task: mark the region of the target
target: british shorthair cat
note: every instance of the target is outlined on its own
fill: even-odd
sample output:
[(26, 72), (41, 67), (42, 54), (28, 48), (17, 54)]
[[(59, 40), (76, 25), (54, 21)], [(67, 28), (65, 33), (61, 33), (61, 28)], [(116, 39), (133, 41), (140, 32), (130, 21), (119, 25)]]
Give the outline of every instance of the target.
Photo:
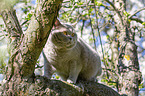
[(44, 76), (50, 79), (53, 73), (55, 72), (64, 80), (71, 83), (75, 83), (79, 80), (84, 80), (91, 81), (95, 80), (97, 76), (101, 75), (102, 71), (100, 56), (97, 54), (98, 53), (80, 38), (76, 36), (78, 35), (74, 32), (74, 31), (72, 27), (68, 25), (63, 25), (58, 21), (60, 20), (56, 20), (56, 21), (50, 34), (47, 42), (43, 50), (45, 52), (43, 53), (45, 61), (44, 62)]

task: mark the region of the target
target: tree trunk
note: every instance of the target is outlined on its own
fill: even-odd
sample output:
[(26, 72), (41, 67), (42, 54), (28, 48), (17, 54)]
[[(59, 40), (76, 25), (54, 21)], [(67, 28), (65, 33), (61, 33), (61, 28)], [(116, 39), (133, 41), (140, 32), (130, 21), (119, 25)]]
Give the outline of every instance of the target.
[[(129, 96), (138, 96), (139, 90), (138, 86), (141, 79), (141, 74), (139, 70), (139, 66), (137, 52), (137, 47), (135, 43), (134, 37), (134, 33), (131, 30), (130, 23), (129, 23), (127, 14), (125, 8), (125, 0), (114, 0), (114, 4), (110, 3), (114, 10), (115, 10), (116, 14), (114, 17), (115, 25), (115, 26), (117, 29), (118, 35), (116, 39), (119, 41), (119, 45), (120, 47), (117, 49), (119, 49), (118, 64), (118, 71), (120, 75), (119, 78), (119, 84), (118, 86), (119, 90), (118, 90), (120, 94), (127, 94)], [(109, 0), (105, 0), (107, 1)], [(118, 45), (116, 42), (117, 45), (116, 46)]]
[(3, 19), (6, 26), (9, 37), (9, 51), (10, 57), (8, 65), (8, 68), (6, 76), (6, 82), (2, 87), (1, 91), (1, 95), (10, 96), (34, 95), (51, 96), (103, 96), (119, 96), (119, 94), (110, 88), (104, 85), (98, 83), (92, 82), (83, 82), (83, 81), (77, 85), (70, 84), (66, 82), (64, 82), (57, 80), (49, 80), (42, 76), (36, 76), (34, 75), (35, 65), (38, 58), (46, 42), (49, 35), (54, 22), (58, 14), (62, 0), (38, 0), (38, 4), (37, 6), (36, 13), (34, 13), (31, 19), (31, 21), (27, 30), (25, 34), (23, 34), (21, 26), (19, 24), (18, 20), (16, 16), (15, 10), (11, 9), (12, 10), (6, 10), (1, 13)]
[(16, 16), (15, 10), (11, 9), (12, 10), (6, 10), (1, 13), (2, 16), (5, 24), (6, 24), (7, 31), (9, 35), (10, 39), (9, 46), (9, 50), (10, 56), (7, 73), (6, 76), (7, 83), (6, 86), (7, 93), (12, 94), (16, 94), (18, 89), (18, 85), (21, 83), (22, 79), (28, 79), (34, 76), (35, 65), (38, 58), (46, 42), (52, 27), (53, 23), (54, 23), (59, 11), (62, 0), (39, 0), (38, 3), (37, 10), (36, 8), (36, 13), (32, 15), (31, 21), (25, 35), (23, 33)]

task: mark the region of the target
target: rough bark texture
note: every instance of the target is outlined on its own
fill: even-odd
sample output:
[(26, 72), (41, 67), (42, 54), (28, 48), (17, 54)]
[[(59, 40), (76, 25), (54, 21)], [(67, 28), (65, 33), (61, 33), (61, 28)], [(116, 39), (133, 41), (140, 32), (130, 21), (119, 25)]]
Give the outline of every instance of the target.
[(23, 79), (17, 86), (17, 91), (12, 91), (14, 92), (10, 94), (6, 91), (5, 91), (0, 95), (2, 96), (6, 96), (10, 95), (15, 96), (47, 96), (120, 96), (117, 92), (110, 88), (102, 84), (97, 83), (93, 82), (83, 82), (83, 81), (75, 85), (73, 84), (69, 84), (69, 83), (57, 80), (49, 80), (44, 77), (40, 76), (36, 76), (35, 78), (27, 80), (28, 79)]
[(62, 0), (38, 0), (38, 5), (36, 11), (33, 15), (31, 19), (31, 21), (25, 35), (23, 33), (18, 21), (14, 10), (13, 9), (9, 10), (6, 10), (1, 13), (2, 16), (7, 29), (8, 34), (10, 39), (9, 46), (9, 52), (10, 56), (7, 73), (6, 76), (6, 82), (3, 86), (1, 93), (1, 95), (7, 96), (20, 96), (25, 95), (29, 96), (30, 95), (35, 96), (33, 95), (40, 96), (91, 96), (119, 96), (119, 94), (110, 88), (104, 85), (98, 83), (90, 82), (82, 82), (78, 84), (78, 86), (64, 82), (57, 80), (49, 80), (45, 78), (42, 76), (34, 76), (35, 65), (38, 58), (45, 44), (51, 30), (53, 24), (58, 14)]
[[(120, 94), (125, 94), (129, 96), (138, 96), (139, 90), (138, 85), (139, 87), (139, 83), (141, 80), (141, 74), (139, 70), (139, 65), (137, 53), (137, 47), (135, 43), (134, 36), (135, 36), (133, 32), (131, 31), (130, 22), (128, 20), (128, 16), (124, 13), (126, 13), (125, 6), (125, 0), (114, 0), (114, 3), (113, 3), (108, 0), (106, 0), (112, 7), (112, 8), (116, 13), (114, 17), (115, 25), (117, 34), (114, 35), (114, 42), (116, 43), (112, 43), (114, 47), (114, 48), (112, 47), (114, 57), (118, 56), (117, 60), (114, 61), (115, 65), (118, 64), (118, 78), (120, 78), (116, 81), (118, 81), (118, 90)], [(116, 54), (117, 52), (117, 56)], [(117, 46), (119, 47), (116, 47)], [(116, 62), (117, 61), (119, 62)]]
[(9, 92), (9, 94), (12, 94), (16, 92), (17, 90), (17, 86), (15, 85), (19, 85), (24, 78), (27, 79), (33, 77), (36, 62), (46, 42), (56, 17), (57, 17), (60, 6), (62, 2), (62, 0), (40, 0), (36, 10), (36, 12), (32, 17), (28, 28), (25, 35), (23, 33), (18, 21), (14, 10), (12, 9), (3, 11), (1, 14), (6, 25), (7, 31), (9, 35), (10, 40), (9, 45), (9, 50), (10, 56), (8, 68), (6, 78), (7, 82), (8, 81), (6, 85), (7, 92)]

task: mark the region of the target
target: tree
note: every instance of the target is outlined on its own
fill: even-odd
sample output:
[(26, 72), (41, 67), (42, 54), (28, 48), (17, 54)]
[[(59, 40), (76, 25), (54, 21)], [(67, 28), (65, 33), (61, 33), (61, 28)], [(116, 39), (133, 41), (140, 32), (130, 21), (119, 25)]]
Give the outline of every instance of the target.
[[(100, 43), (102, 51), (102, 59), (104, 67), (103, 66), (104, 71), (102, 80), (110, 84), (114, 85), (113, 87), (117, 89), (120, 94), (124, 94), (132, 96), (137, 96), (139, 89), (138, 87), (140, 83), (141, 79), (141, 74), (139, 70), (139, 66), (137, 52), (137, 47), (135, 43), (135, 36), (138, 34), (143, 32), (144, 28), (143, 29), (144, 22), (139, 18), (135, 15), (139, 12), (145, 9), (145, 8), (140, 9), (131, 15), (127, 10), (130, 10), (132, 5), (131, 5), (129, 0), (95, 0), (77, 0), (79, 1), (71, 0), (70, 1), (64, 0), (63, 5), (61, 0), (38, 0), (36, 11), (32, 16), (29, 26), (25, 34), (24, 34), (13, 9), (9, 10), (2, 11), (2, 16), (6, 26), (9, 40), (9, 44), (10, 56), (6, 78), (7, 82), (4, 84), (5, 88), (2, 94), (11, 94), (26, 95), (30, 94), (41, 95), (50, 95), (73, 96), (79, 96), (83, 95), (98, 96), (108, 95), (112, 96), (116, 96), (120, 95), (108, 87), (104, 85), (98, 83), (88, 82), (82, 82), (77, 85), (78, 86), (57, 80), (48, 80), (42, 76), (35, 76), (34, 73), (36, 62), (42, 50), (49, 35), (52, 26), (57, 16), (59, 10), (60, 18), (65, 22), (71, 22), (74, 26), (78, 24), (79, 28), (78, 30), (81, 32), (81, 36), (84, 37), (84, 34), (91, 34), (90, 38), (91, 44), (93, 43), (94, 48), (97, 49), (96, 44), (98, 38), (100, 39)], [(103, 47), (101, 36), (103, 32), (106, 34), (109, 50)], [(112, 36), (109, 35), (109, 30), (112, 28), (114, 31)], [(132, 25), (133, 22), (138, 22), (139, 24)], [(86, 33), (85, 28), (91, 29)], [(62, 9), (59, 8), (62, 3)], [(111, 50), (111, 53), (108, 51)]]
[(9, 57), (8, 67), (6, 75), (6, 81), (3, 87), (1, 95), (8, 95), (12, 96), (17, 95), (51, 95), (68, 96), (72, 96), (91, 95), (96, 95), (96, 94), (100, 96), (110, 94), (110, 95), (118, 96), (119, 94), (110, 88), (104, 85), (96, 83), (90, 82), (86, 82), (82, 83), (84, 87), (84, 91), (79, 87), (75, 85), (69, 84), (68, 83), (57, 80), (49, 80), (42, 76), (36, 76), (34, 75), (35, 65), (38, 58), (46, 42), (51, 30), (53, 24), (58, 14), (62, 1), (63, 0), (38, 0), (37, 5), (36, 11), (31, 18), (31, 20), (27, 30), (25, 34), (24, 34), (17, 18), (15, 10), (13, 8), (9, 8), (9, 10), (3, 10), (1, 11), (1, 15), (6, 26), (7, 31), (9, 40), (9, 51), (10, 59)]
[[(137, 47), (135, 43), (134, 35), (135, 33), (131, 30), (130, 26), (130, 22), (127, 20), (132, 18), (130, 17), (132, 16), (127, 16), (127, 12), (125, 15), (126, 10), (125, 9), (125, 1), (121, 0), (116, 0), (114, 1), (114, 5), (110, 2), (107, 0), (106, 0), (114, 9), (116, 12), (116, 18), (114, 18), (115, 23), (117, 24), (116, 27), (117, 34), (120, 36), (117, 38), (118, 42), (117, 42), (120, 46), (120, 50), (119, 54), (118, 58), (119, 57), (117, 61), (118, 61), (118, 72), (120, 76), (119, 79), (119, 91), (122, 93), (124, 93), (126, 89), (127, 91), (126, 93), (131, 96), (136, 96), (138, 95), (138, 91), (139, 81), (141, 77), (141, 75), (139, 71), (139, 66), (137, 54)], [(129, 56), (127, 57), (131, 60), (128, 62), (126, 62), (122, 55)], [(118, 10), (119, 8), (119, 12)]]
[[(139, 63), (137, 49), (136, 40), (136, 36), (140, 36), (141, 39), (143, 35), (139, 35), (144, 33), (144, 23), (141, 17), (145, 17), (137, 14), (138, 13), (145, 9), (145, 7), (138, 9), (139, 10), (136, 9), (134, 13), (129, 11), (132, 11), (134, 5), (138, 6), (129, 0), (93, 0), (89, 1), (79, 0), (79, 2), (73, 2), (72, 0), (72, 6), (65, 5), (65, 9), (66, 8), (70, 7), (71, 9), (69, 12), (68, 10), (64, 12), (62, 10), (62, 14), (69, 14), (70, 18), (65, 18), (65, 21), (66, 20), (73, 23), (76, 19), (79, 23), (81, 20), (83, 24), (79, 27), (81, 31), (81, 35), (83, 38), (84, 27), (90, 27), (90, 32), (87, 32), (92, 35), (91, 39), (94, 44), (94, 48), (96, 49), (96, 42), (97, 42), (96, 38), (99, 36), (101, 42), (101, 37), (101, 33), (105, 32), (107, 39), (107, 47), (103, 46), (102, 42), (100, 43), (102, 51), (102, 57), (104, 64), (104, 76), (102, 80), (108, 83), (108, 84), (112, 84), (117, 89), (120, 94), (126, 94), (132, 96), (138, 96), (139, 88), (138, 88), (140, 83), (142, 79), (141, 73), (139, 69)], [(141, 2), (144, 3), (143, 1), (139, 0), (135, 1), (140, 3), (141, 6)], [(110, 30), (113, 30), (113, 34), (110, 35)], [(62, 16), (61, 18), (65, 17)], [(75, 10), (76, 12), (73, 11)], [(111, 51), (110, 53), (108, 52)]]

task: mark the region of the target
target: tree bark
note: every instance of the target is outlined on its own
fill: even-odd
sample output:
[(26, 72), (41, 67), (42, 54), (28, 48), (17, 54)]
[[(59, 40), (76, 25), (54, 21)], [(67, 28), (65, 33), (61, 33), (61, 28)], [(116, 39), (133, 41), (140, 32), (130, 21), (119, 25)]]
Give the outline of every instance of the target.
[(30, 95), (59, 96), (107, 96), (119, 96), (119, 94), (110, 88), (104, 85), (98, 83), (92, 82), (83, 82), (78, 83), (78, 85), (71, 84), (57, 80), (49, 80), (42, 76), (36, 76), (34, 75), (35, 65), (38, 58), (45, 44), (50, 33), (51, 29), (58, 14), (61, 4), (63, 0), (38, 0), (38, 4), (37, 6), (36, 13), (34, 13), (32, 17), (28, 28), (25, 34), (23, 34), (21, 26), (19, 24), (18, 20), (16, 16), (15, 10), (11, 9), (12, 10), (6, 10), (1, 13), (4, 22), (6, 26), (9, 37), (9, 51), (10, 57), (8, 65), (8, 69), (6, 75), (6, 82), (2, 87), (1, 91), (1, 95), (8, 96)]
[[(118, 71), (119, 75), (118, 90), (120, 94), (125, 94), (129, 96), (138, 96), (139, 92), (139, 88), (138, 87), (142, 77), (141, 76), (141, 72), (139, 70), (139, 65), (137, 53), (137, 47), (135, 43), (134, 36), (135, 36), (133, 32), (131, 31), (130, 22), (128, 21), (128, 17), (125, 8), (125, 0), (114, 0), (114, 3), (113, 3), (108, 0), (105, 0), (112, 6), (113, 10), (117, 13), (114, 16), (115, 26), (117, 30), (118, 33), (117, 36), (113, 36), (116, 38), (114, 39), (120, 41), (114, 46), (118, 46), (118, 43), (120, 47), (117, 48), (117, 49), (119, 53), (118, 59), (116, 63), (118, 64)], [(116, 53), (116, 48), (115, 51)]]
[(50, 32), (53, 24), (58, 14), (62, 0), (40, 0), (38, 1), (38, 5), (36, 11), (36, 12), (32, 17), (28, 28), (25, 35), (23, 33), (16, 16), (15, 10), (11, 9), (12, 10), (4, 10), (1, 14), (6, 25), (7, 31), (9, 35), (10, 40), (9, 45), (9, 52), (10, 56), (7, 73), (6, 76), (7, 83), (6, 86), (7, 92), (10, 94), (15, 94), (17, 91), (17, 86), (21, 83), (22, 79), (27, 79), (33, 77), (34, 73), (35, 67), (36, 62), (46, 42)]

